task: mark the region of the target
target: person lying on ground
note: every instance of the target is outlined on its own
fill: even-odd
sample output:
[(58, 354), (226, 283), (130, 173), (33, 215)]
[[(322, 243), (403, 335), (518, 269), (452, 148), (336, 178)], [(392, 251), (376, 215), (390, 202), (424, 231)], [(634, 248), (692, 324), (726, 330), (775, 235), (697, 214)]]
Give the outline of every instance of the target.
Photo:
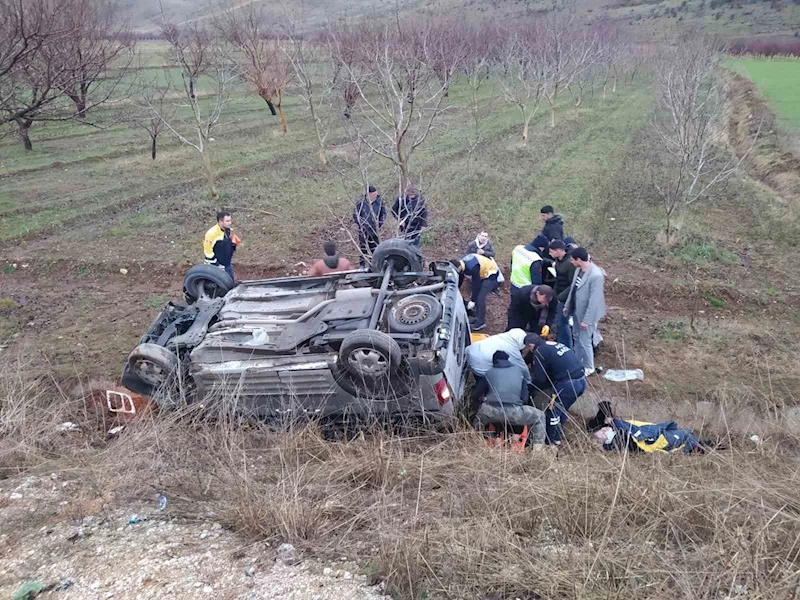
[(480, 232), (474, 240), (468, 244), (466, 251), (467, 254), (478, 254), (490, 258), (495, 258), (495, 251), (491, 241), (490, 241), (488, 232)]
[(336, 272), (353, 270), (355, 268), (348, 259), (339, 255), (335, 242), (328, 241), (323, 244), (324, 255), (322, 259), (315, 261), (308, 273), (309, 276), (318, 276)]
[(525, 346), (526, 331), (519, 329), (513, 329), (507, 332), (491, 336), (481, 341), (470, 344), (466, 350), (467, 363), (477, 379), (482, 378), (493, 366), (493, 356), (496, 351), (503, 350), (509, 357), (509, 361), (514, 365), (519, 367), (525, 371), (525, 382), (531, 382), (531, 377), (526, 363), (522, 356), (521, 351)]
[(546, 325), (551, 329), (555, 321), (557, 304), (552, 287), (545, 285), (531, 285), (521, 288), (516, 294), (512, 295), (508, 311), (507, 330), (518, 328), (533, 332), (540, 333)]
[(704, 443), (700, 440), (689, 430), (679, 428), (675, 422), (652, 423), (639, 421), (630, 421), (608, 417), (606, 425), (593, 432), (594, 438), (602, 443), (605, 450), (627, 450), (633, 452), (658, 452), (665, 453), (680, 452), (685, 453), (705, 453)]
[(529, 391), (526, 376), (529, 376), (528, 369), (516, 364), (511, 364), (509, 354), (502, 350), (498, 350), (493, 354), (492, 361), (493, 365), (477, 383), (473, 391), (472, 406), (480, 405), (475, 418), (483, 427), (492, 424), (499, 425), (504, 430), (510, 427), (529, 427), (528, 436), (532, 444), (543, 444), (545, 439), (544, 412), (529, 404)]
[(547, 390), (551, 400), (545, 411), (545, 419), (548, 444), (557, 445), (561, 443), (562, 431), (569, 409), (584, 392), (587, 387), (582, 365), (572, 350), (560, 343), (545, 341), (537, 334), (527, 334), (523, 342), (529, 350), (533, 369), (533, 386), (541, 390)]
[(471, 304), (475, 309), (475, 319), (470, 321), (472, 331), (480, 331), (486, 327), (486, 301), (488, 294), (497, 289), (502, 277), (498, 266), (494, 259), (476, 254), (470, 254), (458, 259), (450, 260), (459, 272), (459, 288), (467, 276), (471, 278)]

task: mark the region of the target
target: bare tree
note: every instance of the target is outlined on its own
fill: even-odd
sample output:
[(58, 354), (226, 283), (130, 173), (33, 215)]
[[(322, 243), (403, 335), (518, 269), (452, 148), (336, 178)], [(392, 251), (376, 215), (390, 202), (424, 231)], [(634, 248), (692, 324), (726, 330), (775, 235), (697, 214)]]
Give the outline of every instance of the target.
[(64, 74), (59, 83), (59, 90), (73, 101), (78, 118), (84, 118), (89, 109), (112, 100), (119, 85), (125, 82), (133, 64), (135, 45), (135, 40), (126, 24), (120, 21), (119, 6), (115, 0), (74, 0), (70, 10), (58, 14), (60, 28), (71, 33), (55, 46), (53, 60), (57, 61)]
[(652, 127), (659, 137), (665, 161), (662, 165), (650, 165), (651, 181), (662, 200), (665, 213), (665, 239), (667, 243), (677, 242), (687, 208), (710, 195), (712, 188), (732, 176), (748, 153), (738, 158), (723, 148), (718, 147), (724, 136), (723, 116), (724, 112), (723, 102), (727, 81), (721, 78), (722, 49), (716, 42), (697, 37), (682, 39), (677, 43), (662, 49), (656, 64), (656, 79), (659, 111), (652, 120)]
[[(224, 40), (214, 36), (202, 23), (195, 22), (181, 28), (171, 23), (163, 23), (162, 29), (170, 47), (168, 59), (172, 65), (180, 70), (181, 82), (177, 84), (170, 76), (167, 88), (176, 91), (181, 100), (175, 102), (175, 113), (163, 112), (164, 105), (145, 100), (149, 109), (175, 137), (198, 152), (207, 180), (208, 189), (214, 200), (219, 197), (215, 180), (215, 174), (209, 151), (212, 131), (218, 126), (232, 87), (239, 77), (240, 72)], [(201, 76), (210, 88), (207, 98), (202, 96), (198, 87)]]
[(541, 52), (539, 62), (541, 70), (544, 74), (544, 97), (550, 108), (550, 128), (556, 127), (556, 111), (559, 92), (563, 91), (581, 74), (591, 66), (600, 54), (596, 35), (588, 28), (575, 27), (575, 19), (573, 10), (561, 11), (555, 6), (548, 14), (539, 30), (538, 36), (542, 42), (539, 47)]
[(289, 43), (281, 46), (282, 51), (292, 68), (297, 91), (306, 103), (314, 128), (317, 140), (320, 161), (323, 165), (327, 165), (325, 146), (330, 127), (330, 111), (324, 110), (330, 107), (333, 84), (332, 80), (330, 48), (324, 37), (309, 41), (299, 31), (295, 18), (287, 13), (284, 18), (283, 32)]
[[(410, 161), (413, 154), (425, 141), (432, 130), (436, 121), (446, 109), (444, 102), (450, 79), (461, 57), (449, 57), (453, 64), (436, 72), (433, 67), (435, 61), (433, 47), (434, 27), (429, 23), (407, 21), (402, 23), (399, 18), (395, 22), (360, 27), (355, 60), (349, 63), (335, 35), (332, 40), (333, 51), (341, 65), (345, 83), (358, 92), (358, 103), (353, 106), (349, 126), (354, 128), (375, 154), (390, 161), (397, 170), (399, 195), (403, 193), (410, 180)], [(443, 73), (446, 80), (439, 79)]]
[(466, 137), (466, 147), (468, 155), (468, 167), (470, 175), (473, 175), (473, 157), (487, 132), (486, 118), (493, 108), (496, 100), (495, 95), (484, 97), (482, 90), (491, 87), (486, 85), (489, 80), (493, 47), (497, 40), (497, 30), (491, 25), (485, 23), (475, 26), (463, 26), (455, 31), (464, 39), (465, 54), (462, 71), (468, 87), (468, 109), (470, 117), (470, 127), (464, 129)]
[(548, 74), (541, 63), (540, 38), (536, 27), (531, 24), (523, 24), (507, 32), (499, 46), (496, 59), (496, 75), (506, 102), (517, 106), (520, 111), (523, 125), (522, 136), (523, 144), (527, 144), (530, 123), (537, 113), (542, 99)]
[(146, 131), (151, 141), (151, 157), (155, 162), (157, 155), (157, 146), (158, 138), (166, 129), (165, 123), (174, 121), (177, 109), (174, 98), (170, 98), (171, 88), (159, 85), (157, 81), (144, 82), (134, 100), (140, 110), (132, 116), (132, 124), (136, 127)]
[(241, 77), (254, 88), (259, 95), (267, 104), (273, 116), (279, 115), (283, 132), (289, 132), (282, 106), (283, 96), (290, 83), (291, 68), (289, 59), (281, 47), (275, 35), (275, 18), (267, 10), (264, 4), (256, 2), (250, 2), (243, 5), (225, 10), (214, 18), (220, 33), (231, 41), (242, 56)]
[(60, 91), (60, 85), (69, 77), (55, 58), (57, 48), (72, 32), (64, 27), (59, 16), (72, 7), (72, 0), (3, 0), (0, 4), (0, 123), (15, 123), (26, 150), (32, 149), (29, 131), (34, 122), (52, 116)]

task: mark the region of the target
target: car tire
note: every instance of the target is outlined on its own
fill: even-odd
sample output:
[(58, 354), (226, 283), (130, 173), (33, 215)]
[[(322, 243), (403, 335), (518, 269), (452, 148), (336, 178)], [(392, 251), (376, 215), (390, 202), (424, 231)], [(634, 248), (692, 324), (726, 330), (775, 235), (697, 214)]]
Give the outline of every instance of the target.
[(222, 269), (213, 265), (201, 264), (193, 267), (188, 270), (184, 279), (184, 294), (187, 300), (190, 304), (194, 302), (203, 295), (213, 298), (217, 298), (223, 296), (234, 287), (234, 283), (231, 277)]
[(175, 375), (180, 364), (177, 356), (165, 347), (151, 343), (144, 343), (137, 346), (128, 357), (128, 366), (132, 375), (155, 389), (159, 388), (171, 380)]
[[(391, 259), (394, 263), (394, 272), (423, 272), (424, 258), (420, 248), (402, 239), (391, 239), (380, 243), (375, 249), (372, 256), (371, 270), (376, 273), (383, 273)], [(414, 282), (414, 277), (398, 278), (398, 283), (404, 286)]]
[(423, 294), (415, 294), (400, 299), (392, 306), (388, 314), (388, 322), (389, 330), (400, 333), (412, 333), (425, 331), (439, 323), (443, 310), (441, 303), (435, 296)]

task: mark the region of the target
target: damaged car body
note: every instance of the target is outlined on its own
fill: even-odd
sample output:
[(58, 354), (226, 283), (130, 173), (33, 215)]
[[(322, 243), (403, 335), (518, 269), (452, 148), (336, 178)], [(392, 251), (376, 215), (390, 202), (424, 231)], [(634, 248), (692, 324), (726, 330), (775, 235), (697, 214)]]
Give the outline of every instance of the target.
[(311, 276), (287, 277), (239, 282), (236, 287), (224, 271), (206, 264), (190, 268), (183, 283), (187, 305), (170, 303), (163, 308), (130, 356), (123, 372), (123, 385), (164, 405), (174, 401), (178, 384), (182, 384), (184, 397), (210, 405), (216, 400), (233, 401), (239, 411), (267, 419), (316, 416), (328, 418), (419, 416), (436, 420), (453, 415), (464, 389), (467, 370), (465, 349), (470, 340), (469, 320), (458, 287), (458, 274), (449, 262), (432, 262), (425, 271), (419, 249), (401, 240), (388, 240), (376, 247), (370, 269)]

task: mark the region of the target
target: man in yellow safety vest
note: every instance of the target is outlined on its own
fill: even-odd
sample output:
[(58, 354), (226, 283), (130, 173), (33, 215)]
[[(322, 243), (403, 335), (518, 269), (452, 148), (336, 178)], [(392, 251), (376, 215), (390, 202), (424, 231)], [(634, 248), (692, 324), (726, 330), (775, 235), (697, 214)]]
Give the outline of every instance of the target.
[(524, 245), (519, 245), (514, 248), (512, 252), (510, 281), (512, 297), (526, 286), (543, 284), (542, 275), (543, 262), (542, 258), (533, 244), (531, 243)]

